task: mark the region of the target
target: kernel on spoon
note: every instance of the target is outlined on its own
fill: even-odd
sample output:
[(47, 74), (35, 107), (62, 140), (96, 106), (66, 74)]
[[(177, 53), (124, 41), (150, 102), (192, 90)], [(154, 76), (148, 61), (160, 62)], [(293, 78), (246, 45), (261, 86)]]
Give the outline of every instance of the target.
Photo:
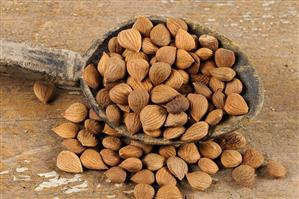
[[(25, 77), (31, 79), (38, 79), (51, 80), (63, 88), (75, 90), (74, 89), (78, 90), (80, 86), (90, 105), (102, 120), (118, 131), (118, 133), (132, 139), (141, 141), (148, 144), (162, 145), (175, 144), (180, 144), (186, 142), (179, 140), (168, 140), (161, 138), (154, 138), (144, 134), (133, 134), (129, 133), (124, 125), (118, 127), (108, 121), (104, 111), (97, 103), (95, 99), (95, 94), (87, 85), (83, 80), (81, 69), (85, 68), (88, 64), (92, 64), (97, 65), (103, 52), (107, 51), (108, 47), (108, 42), (112, 37), (116, 36), (119, 32), (132, 26), (136, 19), (132, 19), (107, 32), (102, 38), (95, 41), (83, 56), (76, 52), (60, 49), (55, 49), (21, 43), (17, 43), (1, 39), (0, 60), (0, 74), (11, 74), (15, 77)], [(196, 35), (207, 34), (215, 36), (219, 41), (222, 47), (229, 49), (235, 52), (236, 56), (236, 61), (233, 67), (242, 83), (243, 81), (244, 87), (242, 95), (247, 102), (249, 107), (249, 111), (246, 115), (238, 116), (231, 116), (214, 127), (209, 128), (209, 133), (205, 138), (205, 140), (213, 138), (235, 130), (240, 128), (256, 117), (262, 107), (264, 98), (262, 82), (256, 72), (254, 67), (249, 64), (247, 57), (239, 48), (236, 44), (221, 34), (201, 25), (185, 20), (188, 25), (188, 31)], [(166, 21), (166, 18), (153, 16), (148, 18), (155, 24)]]

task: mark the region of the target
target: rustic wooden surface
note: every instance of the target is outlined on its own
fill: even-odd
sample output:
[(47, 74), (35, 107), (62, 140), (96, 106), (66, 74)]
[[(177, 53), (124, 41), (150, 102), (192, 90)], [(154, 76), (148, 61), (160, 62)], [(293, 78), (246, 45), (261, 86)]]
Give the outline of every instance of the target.
[[(264, 151), (267, 157), (279, 160), (288, 167), (288, 175), (286, 179), (278, 180), (258, 177), (256, 185), (253, 189), (239, 187), (233, 183), (229, 170), (219, 172), (214, 178), (214, 185), (206, 192), (189, 192), (187, 198), (299, 198), (299, 134), (298, 101), (299, 69), (298, 1), (232, 1), (228, 2), (220, 1), (175, 1), (171, 0), (151, 1), (51, 1), (14, 1), (0, 0), (0, 37), (22, 42), (40, 43), (46, 46), (73, 50), (82, 53), (88, 48), (92, 41), (110, 29), (118, 23), (137, 15), (168, 15), (187, 18), (206, 25), (223, 33), (236, 42), (244, 49), (252, 63), (257, 69), (264, 83), (265, 91), (265, 102), (263, 110), (254, 123), (243, 130), (251, 145)], [(84, 100), (81, 94), (63, 90), (59, 90), (55, 101), (47, 105), (41, 104), (32, 93), (33, 82), (25, 80), (0, 76), (0, 119), (1, 145), (0, 184), (1, 198), (114, 198), (118, 199), (131, 198), (133, 186), (129, 184), (113, 185), (105, 181), (101, 172), (90, 171), (80, 175), (67, 174), (59, 171), (55, 167), (55, 160), (56, 156), (62, 148), (60, 144), (61, 140), (51, 131), (52, 127), (64, 121), (60, 114), (71, 103)]]

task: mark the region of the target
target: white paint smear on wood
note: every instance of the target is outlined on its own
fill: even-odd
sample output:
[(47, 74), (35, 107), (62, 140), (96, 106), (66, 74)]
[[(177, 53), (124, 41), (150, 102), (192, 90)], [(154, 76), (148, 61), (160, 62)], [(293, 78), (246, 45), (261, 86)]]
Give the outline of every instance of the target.
[(31, 179), (31, 177), (26, 175), (20, 175), (18, 176), (13, 176), (13, 181), (30, 181)]
[(26, 167), (18, 167), (20, 168), (16, 168), (16, 172), (20, 173), (28, 170), (28, 168)]
[(76, 185), (71, 187), (64, 191), (65, 194), (68, 194), (75, 193), (88, 190), (88, 182), (85, 180), (82, 184)]
[(7, 174), (9, 173), (9, 170), (4, 170), (6, 171), (2, 171), (1, 170), (0, 175)]
[(38, 176), (48, 178), (58, 176), (57, 172), (55, 171), (49, 171), (51, 172), (41, 173), (37, 174)]
[(74, 182), (82, 182), (81, 177), (83, 175), (77, 174), (72, 177), (74, 178), (65, 178), (58, 176), (58, 175), (53, 178), (49, 179), (48, 180), (41, 183), (35, 188), (35, 191), (42, 191), (43, 189), (57, 187), (59, 186), (68, 184)]

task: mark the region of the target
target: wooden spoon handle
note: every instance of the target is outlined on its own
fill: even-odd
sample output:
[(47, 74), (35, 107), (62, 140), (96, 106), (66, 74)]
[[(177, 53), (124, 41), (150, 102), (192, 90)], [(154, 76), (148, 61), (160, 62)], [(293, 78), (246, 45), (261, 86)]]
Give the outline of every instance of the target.
[(80, 75), (80, 69), (83, 65), (84, 62), (82, 57), (79, 53), (67, 50), (61, 49), (46, 48), (38, 45), (32, 45), (24, 43), (18, 43), (11, 41), (0, 39), (0, 74), (8, 74), (14, 77), (24, 77), (30, 79), (45, 79), (53, 81), (57, 84), (61, 86), (71, 87), (80, 86), (78, 82)]

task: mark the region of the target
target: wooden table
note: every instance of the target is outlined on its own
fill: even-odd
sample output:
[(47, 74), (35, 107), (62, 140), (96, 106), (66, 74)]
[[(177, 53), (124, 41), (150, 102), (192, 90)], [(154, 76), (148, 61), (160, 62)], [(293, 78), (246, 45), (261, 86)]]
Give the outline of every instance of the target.
[[(254, 123), (242, 130), (247, 137), (251, 145), (264, 151), (267, 158), (277, 159), (289, 168), (287, 179), (279, 180), (258, 177), (256, 185), (253, 189), (243, 188), (236, 185), (232, 181), (229, 170), (219, 172), (214, 178), (214, 185), (207, 192), (192, 192), (188, 194), (188, 198), (299, 198), (299, 134), (298, 101), (299, 69), (298, 1), (236, 1), (231, 2), (217, 1), (213, 3), (205, 1), (175, 1), (171, 0), (151, 1), (46, 1), (14, 1), (0, 0), (0, 6), (1, 12), (0, 37), (22, 42), (38, 43), (50, 47), (70, 49), (82, 53), (88, 48), (92, 40), (99, 37), (117, 24), (136, 15), (167, 15), (179, 17), (184, 17), (213, 28), (223, 33), (240, 45), (248, 55), (251, 62), (257, 69), (264, 83), (265, 91), (265, 102), (263, 110)], [(113, 198), (117, 199), (132, 198), (132, 192), (133, 186), (129, 184), (113, 185), (105, 181), (102, 172), (89, 171), (79, 175), (68, 174), (58, 171), (55, 165), (56, 155), (62, 150), (61, 141), (50, 129), (63, 122), (61, 114), (71, 103), (84, 100), (81, 93), (59, 90), (56, 100), (48, 105), (41, 104), (35, 97), (32, 91), (33, 81), (12, 78), (1, 75), (0, 80), (1, 93), (0, 106), (1, 153), (0, 176), (1, 184), (0, 189), (2, 198)]]

